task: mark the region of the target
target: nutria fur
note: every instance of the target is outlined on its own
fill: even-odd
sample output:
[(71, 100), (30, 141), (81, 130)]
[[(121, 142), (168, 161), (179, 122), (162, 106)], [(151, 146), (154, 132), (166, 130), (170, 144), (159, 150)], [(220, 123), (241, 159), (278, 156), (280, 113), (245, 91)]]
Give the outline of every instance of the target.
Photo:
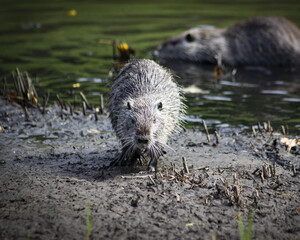
[(180, 59), (186, 61), (191, 61), (195, 62), (216, 64), (218, 56), (221, 56), (223, 64), (233, 66), (276, 66), (295, 67), (300, 66), (300, 31), (293, 23), (282, 17), (267, 17), (260, 16), (249, 18), (239, 22), (226, 29), (209, 29), (193, 28), (183, 33), (168, 39), (158, 47), (159, 57), (167, 59)]
[(157, 159), (162, 155), (168, 139), (179, 125), (184, 109), (183, 98), (179, 86), (174, 82), (171, 74), (152, 60), (134, 60), (126, 65), (120, 72), (113, 83), (109, 100), (110, 119), (117, 136), (120, 140), (122, 147), (122, 152), (115, 162), (122, 165), (135, 163), (136, 160), (148, 155), (151, 159), (148, 166), (148, 170), (156, 170)]

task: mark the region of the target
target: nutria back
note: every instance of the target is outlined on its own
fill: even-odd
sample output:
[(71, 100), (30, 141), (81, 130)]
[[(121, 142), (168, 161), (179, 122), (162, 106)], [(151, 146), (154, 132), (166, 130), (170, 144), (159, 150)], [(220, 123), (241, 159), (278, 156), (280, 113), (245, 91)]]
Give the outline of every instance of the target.
[(174, 82), (171, 73), (153, 61), (149, 60), (136, 60), (129, 63), (122, 69), (112, 85), (109, 101), (109, 107), (111, 123), (122, 145), (122, 153), (118, 160), (121, 164), (134, 161), (144, 155), (150, 155), (152, 161), (156, 166), (156, 161), (162, 154), (167, 140), (179, 125), (184, 109), (181, 92), (179, 86)]
[(293, 23), (282, 17), (268, 17), (259, 16), (246, 19), (237, 23), (226, 29), (206, 29), (194, 28), (184, 33), (168, 39), (159, 46), (159, 56), (163, 58), (181, 59), (187, 61), (199, 62), (204, 63), (204, 62), (216, 64), (218, 55), (222, 57), (222, 61), (225, 65), (236, 66), (273, 66), (296, 67), (300, 66), (300, 31)]

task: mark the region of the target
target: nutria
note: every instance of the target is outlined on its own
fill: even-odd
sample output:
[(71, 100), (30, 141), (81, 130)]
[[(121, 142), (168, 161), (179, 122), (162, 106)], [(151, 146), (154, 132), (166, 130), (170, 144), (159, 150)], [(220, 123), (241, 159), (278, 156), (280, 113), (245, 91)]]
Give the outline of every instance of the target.
[(114, 130), (122, 145), (122, 152), (113, 164), (126, 165), (132, 164), (146, 156), (150, 156), (150, 160), (148, 166), (148, 170), (156, 171), (157, 161), (159, 157), (163, 154), (168, 139), (175, 130), (179, 127), (185, 107), (182, 101), (183, 99), (180, 88), (173, 80), (173, 78), (169, 71), (160, 66), (152, 60), (132, 60), (122, 69), (112, 85), (109, 101), (109, 107), (111, 123)]
[(237, 23), (226, 29), (209, 29), (193, 28), (183, 33), (168, 39), (158, 47), (159, 58), (168, 59), (178, 59), (195, 62), (216, 64), (218, 56), (221, 56), (222, 64), (233, 66), (276, 66), (295, 67), (300, 66), (300, 30), (292, 23), (288, 20), (282, 17), (270, 17), (258, 16), (246, 19)]

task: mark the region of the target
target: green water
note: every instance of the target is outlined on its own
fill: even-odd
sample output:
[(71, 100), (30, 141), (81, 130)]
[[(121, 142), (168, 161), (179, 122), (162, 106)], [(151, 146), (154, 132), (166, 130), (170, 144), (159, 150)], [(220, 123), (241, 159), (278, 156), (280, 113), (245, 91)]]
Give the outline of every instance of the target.
[[(194, 26), (201, 25), (212, 25), (216, 27), (226, 27), (235, 22), (249, 16), (258, 15), (277, 15), (284, 16), (300, 27), (300, 2), (295, 0), (283, 1), (275, 0), (249, 1), (198, 1), (194, 0), (176, 1), (144, 1), (140, 0), (132, 1), (60, 1), (56, 0), (48, 1), (1, 1), (0, 18), (0, 74), (9, 78), (10, 72), (17, 67), (22, 71), (28, 71), (31, 77), (36, 78), (36, 86), (40, 96), (50, 91), (50, 100), (54, 101), (57, 93), (66, 101), (73, 99), (71, 92), (83, 91), (91, 104), (99, 105), (98, 93), (102, 92), (107, 99), (109, 91), (108, 77), (112, 66), (112, 47), (108, 44), (99, 43), (99, 40), (113, 40), (124, 41), (131, 45), (136, 51), (136, 55), (141, 58), (152, 58), (152, 53), (164, 39)], [(269, 73), (238, 72), (237, 79), (225, 78), (220, 81), (215, 81), (212, 70), (188, 66), (183, 69), (175, 65), (173, 71), (181, 77), (178, 81), (185, 87), (193, 84), (202, 89), (204, 93), (186, 95), (189, 108), (187, 125), (201, 126), (201, 119), (205, 119), (212, 128), (225, 128), (229, 126), (251, 126), (257, 122), (270, 120), (275, 128), (279, 128), (281, 124), (289, 125), (290, 131), (299, 133), (300, 123), (300, 79), (299, 74), (292, 74), (283, 72)], [(73, 16), (69, 15), (69, 10), (76, 10), (77, 14)], [(80, 88), (73, 88), (74, 83), (80, 83)]]

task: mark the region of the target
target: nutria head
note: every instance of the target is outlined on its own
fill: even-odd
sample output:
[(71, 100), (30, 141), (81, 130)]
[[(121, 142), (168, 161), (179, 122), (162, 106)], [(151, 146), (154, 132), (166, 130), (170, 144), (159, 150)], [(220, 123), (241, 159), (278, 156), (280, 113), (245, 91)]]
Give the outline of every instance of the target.
[(180, 60), (197, 62), (206, 63), (217, 63), (217, 57), (219, 54), (223, 54), (225, 47), (225, 40), (222, 34), (225, 31), (222, 29), (204, 28), (193, 28), (183, 33), (165, 40), (158, 48), (159, 57), (165, 59), (180, 59)]
[(141, 154), (146, 153), (155, 155), (160, 153), (162, 144), (159, 137), (161, 129), (164, 128), (164, 121), (163, 119), (164, 115), (163, 111), (164, 111), (162, 100), (158, 99), (150, 99), (146, 96), (139, 98), (130, 98), (123, 102), (123, 109), (124, 117), (120, 123), (120, 124), (124, 126), (119, 126), (119, 129), (122, 129), (121, 139), (122, 145), (131, 150), (127, 153), (133, 152), (137, 152)]

